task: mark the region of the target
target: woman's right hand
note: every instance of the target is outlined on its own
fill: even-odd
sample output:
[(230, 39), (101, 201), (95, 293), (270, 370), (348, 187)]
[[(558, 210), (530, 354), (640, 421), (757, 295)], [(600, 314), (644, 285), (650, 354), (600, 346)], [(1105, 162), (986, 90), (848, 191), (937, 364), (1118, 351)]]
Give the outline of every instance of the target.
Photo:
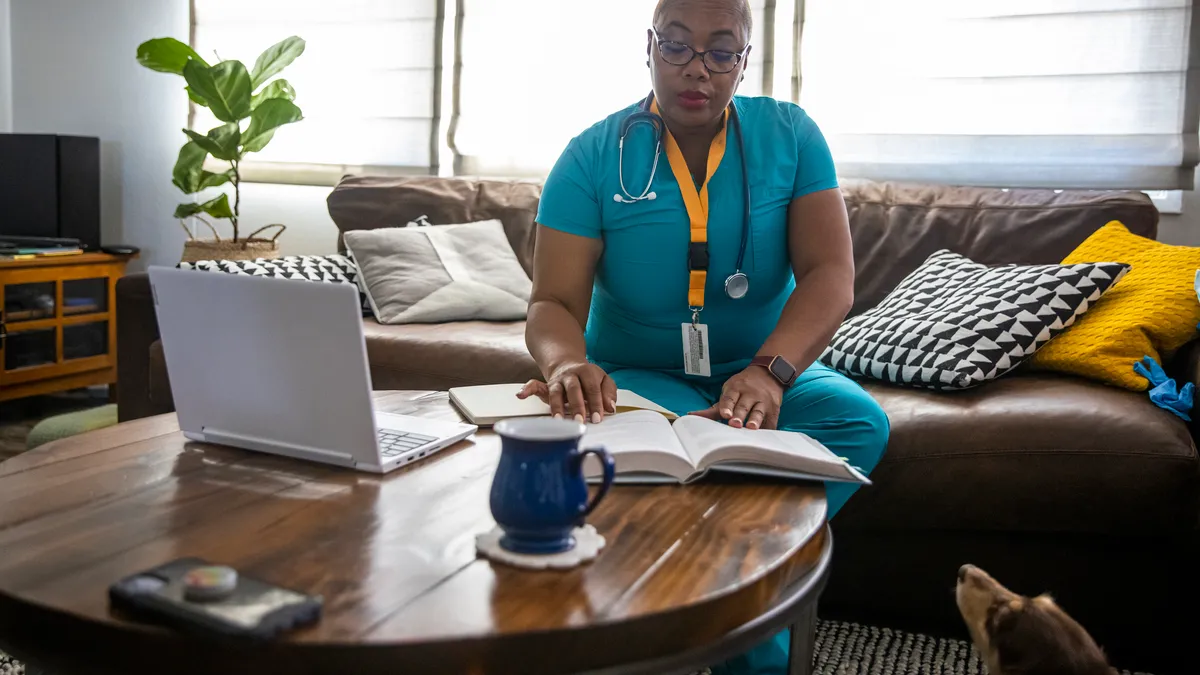
[(594, 424), (602, 421), (604, 415), (616, 412), (617, 385), (601, 367), (588, 362), (578, 362), (561, 365), (552, 371), (546, 382), (530, 380), (518, 394), (518, 398), (524, 399), (535, 395), (549, 404), (553, 417), (560, 418), (571, 414), (577, 421), (586, 421), (589, 417)]

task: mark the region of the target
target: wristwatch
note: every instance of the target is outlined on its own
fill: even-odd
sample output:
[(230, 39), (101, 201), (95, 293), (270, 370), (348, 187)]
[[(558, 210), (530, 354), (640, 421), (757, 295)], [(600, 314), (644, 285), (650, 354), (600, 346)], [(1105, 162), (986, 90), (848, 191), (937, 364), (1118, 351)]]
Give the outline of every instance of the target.
[(764, 367), (773, 376), (780, 382), (785, 389), (791, 386), (797, 378), (799, 373), (793, 365), (781, 356), (758, 356), (751, 360), (751, 365)]

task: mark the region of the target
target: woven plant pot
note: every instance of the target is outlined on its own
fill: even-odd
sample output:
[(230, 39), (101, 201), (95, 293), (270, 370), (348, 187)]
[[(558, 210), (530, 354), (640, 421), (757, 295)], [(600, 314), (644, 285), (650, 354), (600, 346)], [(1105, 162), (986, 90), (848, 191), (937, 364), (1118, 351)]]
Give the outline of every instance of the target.
[[(200, 239), (192, 237), (184, 243), (181, 262), (195, 262), (205, 260), (252, 260), (260, 258), (278, 258), (279, 247), (277, 240), (286, 227), (281, 224), (270, 224), (237, 241), (221, 239), (214, 230), (213, 232), (215, 239)], [(255, 236), (270, 228), (278, 228), (276, 234), (268, 239)]]

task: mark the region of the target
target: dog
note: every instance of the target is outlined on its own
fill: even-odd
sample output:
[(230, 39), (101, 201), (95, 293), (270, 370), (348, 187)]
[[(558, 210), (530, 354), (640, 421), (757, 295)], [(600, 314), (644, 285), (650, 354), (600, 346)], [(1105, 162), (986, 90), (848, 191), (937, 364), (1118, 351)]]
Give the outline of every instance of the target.
[(1104, 653), (1084, 628), (1061, 609), (1050, 596), (1045, 594), (1030, 598), (1014, 593), (1003, 586), (982, 570), (972, 565), (965, 565), (959, 569), (956, 591), (957, 605), (975, 646), (987, 665), (989, 675), (1117, 675), (1116, 669), (1110, 666)]

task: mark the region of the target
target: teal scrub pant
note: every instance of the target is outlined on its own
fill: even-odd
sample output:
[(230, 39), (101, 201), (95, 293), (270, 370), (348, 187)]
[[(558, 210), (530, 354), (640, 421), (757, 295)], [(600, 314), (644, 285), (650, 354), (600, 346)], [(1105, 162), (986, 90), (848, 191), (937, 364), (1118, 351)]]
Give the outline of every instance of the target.
[[(855, 382), (819, 363), (806, 369), (783, 397), (778, 424), (779, 430), (801, 432), (813, 438), (866, 474), (873, 470), (885, 451), (890, 427), (886, 415), (875, 401)], [(612, 371), (610, 375), (619, 388), (630, 390), (680, 415), (709, 408), (719, 400), (723, 382), (703, 383), (665, 372), (628, 369)], [(747, 652), (712, 668), (714, 675), (773, 675), (786, 673), (788, 664), (789, 632), (784, 631)], [(835, 515), (859, 486), (846, 483), (826, 483), (826, 495), (829, 519)]]

